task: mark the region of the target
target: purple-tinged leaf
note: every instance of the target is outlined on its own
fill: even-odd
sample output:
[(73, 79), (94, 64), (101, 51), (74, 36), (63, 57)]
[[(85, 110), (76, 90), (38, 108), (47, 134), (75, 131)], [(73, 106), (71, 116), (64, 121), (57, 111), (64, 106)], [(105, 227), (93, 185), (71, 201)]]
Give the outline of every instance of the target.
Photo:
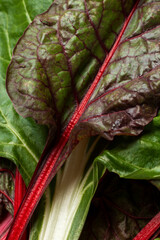
[[(113, 1), (111, 5), (106, 1), (92, 1), (80, 3), (76, 1), (64, 5), (60, 2), (56, 0), (49, 10), (45, 13), (37, 17), (28, 28), (18, 43), (14, 51), (14, 56), (8, 70), (7, 81), (7, 85), (8, 91), (17, 111), (25, 117), (29, 115), (40, 123), (53, 125), (55, 129), (64, 127), (64, 122), (68, 120), (76, 105), (78, 105), (86, 88), (94, 78), (105, 56), (110, 49), (125, 18), (134, 2), (132, 1), (125, 2)], [(159, 103), (159, 40), (160, 36), (159, 23), (159, 2), (144, 1), (137, 9), (133, 16), (124, 33), (113, 52), (107, 67), (102, 76), (93, 94), (91, 99), (87, 104), (85, 112), (81, 118), (80, 125), (85, 126), (89, 129), (92, 128), (94, 133), (98, 133), (103, 136), (112, 139), (114, 135), (121, 134), (129, 134), (133, 135), (138, 134), (142, 131), (143, 127), (151, 121), (156, 114)]]
[(159, 46), (160, 38), (160, 2), (148, 1), (144, 1), (144, 3), (138, 7), (131, 20), (114, 54), (98, 84), (92, 96), (91, 100), (87, 103), (86, 109), (80, 120), (82, 125), (86, 125), (99, 134), (109, 139), (113, 139), (113, 136), (122, 134), (129, 135), (138, 135), (143, 129), (143, 127), (149, 123), (157, 113), (160, 102), (160, 50)]
[(10, 162), (9, 160), (2, 158), (0, 158), (0, 216), (3, 216), (2, 211), (3, 213), (4, 209), (10, 213), (12, 215), (13, 215), (14, 209), (14, 183), (15, 179), (14, 177), (15, 165)]
[(130, 12), (135, 1), (119, 1), (115, 0), (111, 1), (68, 1), (67, 5), (65, 1), (56, 0), (47, 12), (36, 17), (17, 44), (7, 75), (7, 89), (17, 111), (24, 117), (31, 116), (40, 123), (49, 124), (60, 127), (61, 124), (64, 128), (64, 123), (68, 118), (75, 108), (80, 102), (84, 94), (84, 90), (88, 87), (93, 80), (99, 68), (102, 64), (106, 55), (111, 48), (118, 34), (123, 23)]

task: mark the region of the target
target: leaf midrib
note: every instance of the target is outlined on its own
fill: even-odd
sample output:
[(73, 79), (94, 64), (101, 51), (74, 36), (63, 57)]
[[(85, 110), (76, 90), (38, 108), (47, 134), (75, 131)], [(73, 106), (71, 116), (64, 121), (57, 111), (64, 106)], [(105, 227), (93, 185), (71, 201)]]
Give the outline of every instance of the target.
[(22, 0), (23, 5), (26, 13), (26, 17), (28, 21), (29, 25), (32, 21), (32, 20), (27, 9), (27, 7), (25, 1), (26, 0)]

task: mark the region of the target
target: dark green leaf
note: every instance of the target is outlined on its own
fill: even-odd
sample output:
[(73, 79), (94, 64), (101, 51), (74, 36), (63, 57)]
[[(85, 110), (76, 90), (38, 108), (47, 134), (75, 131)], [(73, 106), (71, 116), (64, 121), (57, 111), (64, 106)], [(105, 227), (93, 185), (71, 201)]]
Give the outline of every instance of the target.
[(83, 230), (80, 239), (81, 240), (129, 240), (133, 239), (136, 235), (149, 221), (160, 209), (160, 192), (147, 181), (129, 180), (120, 179), (117, 175), (107, 173), (107, 174), (100, 183), (95, 195), (92, 201), (88, 216)]

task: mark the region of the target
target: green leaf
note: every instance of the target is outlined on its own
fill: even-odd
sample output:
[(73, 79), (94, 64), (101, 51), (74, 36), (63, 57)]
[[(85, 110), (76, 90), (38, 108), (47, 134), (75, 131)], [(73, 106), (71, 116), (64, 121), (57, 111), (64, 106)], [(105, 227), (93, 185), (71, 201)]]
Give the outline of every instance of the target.
[(17, 1), (19, 0), (8, 1), (2, 0), (0, 3), (0, 16), (1, 20), (0, 25), (0, 87), (0, 150), (0, 156), (7, 158), (13, 161), (18, 167), (24, 179), (26, 184), (28, 184), (37, 163), (41, 154), (45, 144), (48, 131), (46, 127), (38, 126), (33, 120), (29, 119), (24, 119), (17, 114), (13, 108), (12, 104), (6, 92), (5, 86), (5, 82), (7, 67), (11, 59), (13, 48), (27, 26), (33, 19), (34, 16), (40, 13), (46, 9), (50, 5), (52, 1), (48, 0), (44, 2), (43, 0), (37, 1), (31, 1), (27, 0)]
[(137, 137), (125, 137), (117, 138), (116, 141), (111, 144), (110, 145), (109, 149), (105, 150), (101, 155), (97, 157), (97, 161), (101, 161), (107, 168), (108, 170), (116, 173), (120, 176), (125, 178), (140, 179), (160, 179), (160, 164), (159, 160), (160, 152), (160, 116), (158, 116), (145, 128), (144, 132), (141, 136)]

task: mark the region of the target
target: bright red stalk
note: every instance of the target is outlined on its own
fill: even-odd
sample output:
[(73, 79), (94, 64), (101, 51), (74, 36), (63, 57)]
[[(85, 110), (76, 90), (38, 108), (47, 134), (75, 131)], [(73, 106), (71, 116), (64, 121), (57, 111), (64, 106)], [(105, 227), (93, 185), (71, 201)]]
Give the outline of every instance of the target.
[(138, 234), (133, 240), (149, 240), (152, 236), (160, 227), (160, 212), (153, 218), (152, 219)]
[[(24, 197), (25, 196), (26, 188), (25, 184), (22, 178), (22, 177), (19, 172), (17, 168), (16, 170), (15, 183), (15, 190), (14, 205), (14, 218), (16, 214)], [(25, 231), (21, 239), (24, 240), (28, 239), (27, 238), (27, 232)]]
[(117, 39), (110, 52), (107, 56), (94, 81), (80, 104), (76, 109), (68, 125), (62, 135), (59, 141), (52, 151), (47, 160), (41, 171), (36, 170), (36, 174), (34, 174), (30, 184), (23, 202), (20, 207), (14, 220), (13, 225), (8, 235), (7, 240), (16, 240), (20, 239), (25, 228), (28, 223), (30, 218), (47, 186), (55, 175), (59, 166), (60, 166), (61, 162), (59, 158), (61, 153), (68, 141), (72, 130), (79, 120), (86, 107), (88, 102), (92, 95), (105, 70), (109, 63), (118, 46), (126, 28), (133, 14), (137, 7), (139, 0), (137, 0), (135, 5), (130, 14), (126, 20), (120, 33)]
[(14, 216), (15, 216), (22, 201), (26, 191), (26, 187), (22, 178), (17, 168), (16, 170), (15, 185), (15, 191), (14, 206)]

